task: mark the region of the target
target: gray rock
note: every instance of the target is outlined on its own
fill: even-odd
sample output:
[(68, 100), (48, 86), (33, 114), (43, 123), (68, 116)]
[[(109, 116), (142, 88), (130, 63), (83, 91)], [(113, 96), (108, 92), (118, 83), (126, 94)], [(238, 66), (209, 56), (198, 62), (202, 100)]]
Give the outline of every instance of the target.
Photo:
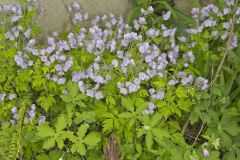
[[(45, 36), (50, 34), (53, 32), (61, 32), (65, 31), (70, 21), (69, 13), (67, 9), (69, 5), (76, 1), (81, 5), (80, 9), (82, 13), (88, 13), (90, 18), (92, 18), (96, 16), (96, 15), (100, 15), (112, 13), (116, 15), (121, 15), (126, 18), (126, 17), (133, 6), (131, 0), (39, 0), (40, 5), (44, 7), (46, 11), (45, 12), (44, 14), (36, 18), (35, 21), (38, 26), (42, 28), (43, 32), (42, 31), (41, 37), (45, 37)], [(0, 4), (9, 4), (18, 3), (18, 0), (0, 0)]]

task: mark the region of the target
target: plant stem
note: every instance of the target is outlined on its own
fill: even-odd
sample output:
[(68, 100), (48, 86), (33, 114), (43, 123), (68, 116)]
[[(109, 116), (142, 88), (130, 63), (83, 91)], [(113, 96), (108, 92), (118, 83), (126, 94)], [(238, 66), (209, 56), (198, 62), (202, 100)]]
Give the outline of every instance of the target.
[[(222, 68), (224, 63), (227, 56), (230, 52), (231, 51), (231, 47), (230, 47), (232, 42), (235, 28), (236, 18), (236, 12), (237, 8), (238, 0), (235, 0), (234, 5), (233, 16), (232, 20), (232, 24), (229, 37), (227, 41), (226, 48), (225, 52), (219, 66), (213, 79), (211, 82), (210, 86), (211, 88), (217, 79), (218, 79), (219, 75), (220, 72)], [(205, 116), (203, 117), (203, 121), (201, 125), (200, 129), (192, 145), (194, 148), (194, 146), (200, 135), (204, 127), (204, 120), (206, 117), (210, 106), (210, 102), (211, 100), (210, 98), (209, 103)]]
[(222, 68), (227, 56), (231, 51), (231, 46), (230, 48), (233, 39), (235, 27), (236, 19), (236, 12), (237, 8), (238, 0), (235, 0), (233, 13), (232, 24), (231, 29), (229, 35), (229, 37), (227, 41), (226, 48), (225, 52), (219, 66), (218, 67), (215, 75), (210, 85), (211, 87), (218, 78), (219, 76), (219, 74)]

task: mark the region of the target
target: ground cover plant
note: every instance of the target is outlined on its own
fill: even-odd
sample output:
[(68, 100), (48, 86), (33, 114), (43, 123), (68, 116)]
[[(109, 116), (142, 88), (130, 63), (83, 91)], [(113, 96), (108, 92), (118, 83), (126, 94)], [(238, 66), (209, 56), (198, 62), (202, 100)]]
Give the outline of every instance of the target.
[(192, 8), (192, 17), (195, 21), (183, 30), (176, 27), (174, 13), (165, 9), (161, 15), (155, 12), (154, 7), (147, 5), (140, 10), (141, 14), (137, 18), (132, 20), (132, 24), (126, 24), (121, 16), (109, 15), (97, 16), (93, 19), (90, 27), (83, 27), (82, 22), (88, 20), (88, 13), (81, 13), (81, 6), (77, 3), (73, 3), (69, 10), (72, 19), (71, 24), (66, 33), (52, 33), (43, 44), (36, 39), (41, 30), (33, 22), (33, 18), (44, 12), (36, 0), (22, 0), (19, 5), (1, 5), (0, 10), (0, 64), (0, 159), (53, 160), (97, 159), (162, 160), (236, 160), (240, 159), (240, 91), (239, 82), (240, 48), (238, 44), (240, 28), (240, 9), (238, 0), (221, 1), (216, 5), (211, 4), (201, 8)]

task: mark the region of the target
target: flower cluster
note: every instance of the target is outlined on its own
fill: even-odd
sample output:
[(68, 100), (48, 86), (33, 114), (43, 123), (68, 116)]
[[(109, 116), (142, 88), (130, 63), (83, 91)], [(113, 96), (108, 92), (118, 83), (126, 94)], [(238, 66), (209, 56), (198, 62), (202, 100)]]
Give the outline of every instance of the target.
[(17, 111), (17, 107), (15, 105), (11, 110), (13, 119), (10, 120), (10, 123), (14, 124), (19, 120)]
[[(0, 93), (0, 101), (2, 101), (6, 99), (4, 98), (8, 95), (6, 93), (2, 93), (1, 95)], [(9, 100), (12, 100), (16, 98), (16, 95), (14, 94), (10, 94), (8, 97)]]
[[(167, 81), (168, 86), (187, 85), (197, 86), (200, 90), (207, 90), (209, 81), (201, 77), (197, 77), (193, 74), (185, 72), (195, 60), (194, 48), (196, 44), (195, 41), (184, 36), (177, 36), (177, 29), (169, 27), (165, 24), (161, 24), (160, 28), (152, 28), (146, 29), (148, 24), (147, 17), (153, 13), (153, 7), (149, 6), (147, 10), (141, 9), (142, 16), (135, 20), (133, 27), (123, 22), (122, 16), (116, 17), (112, 14), (100, 16), (96, 16), (92, 21), (92, 24), (90, 28), (78, 27), (76, 31), (68, 34), (66, 39), (60, 38), (59, 33), (54, 33), (54, 37), (48, 37), (48, 45), (45, 49), (37, 47), (35, 39), (31, 37), (31, 29), (23, 30), (21, 26), (11, 28), (4, 36), (10, 40), (15, 40), (21, 33), (28, 42), (21, 52), (20, 49), (15, 56), (16, 65), (22, 68), (27, 68), (33, 66), (34, 62), (30, 60), (37, 56), (45, 66), (53, 67), (53, 69), (46, 74), (46, 78), (55, 82), (60, 85), (64, 85), (68, 79), (69, 74), (73, 83), (77, 83), (80, 91), (93, 98), (100, 99), (104, 98), (103, 87), (111, 82), (113, 74), (117, 72), (122, 78), (115, 84), (119, 89), (119, 93), (126, 95), (134, 93), (145, 87), (145, 83), (157, 78), (168, 80)], [(193, 8), (192, 13), (194, 18), (198, 24), (196, 28), (190, 28), (186, 30), (191, 36), (202, 32), (206, 28), (214, 28), (219, 23), (213, 16), (220, 17), (227, 16), (231, 11), (231, 2), (222, 11), (212, 4), (202, 8)], [(69, 11), (73, 13), (72, 20), (74, 26), (78, 26), (82, 22), (88, 19), (88, 14), (81, 13), (80, 6), (76, 1), (69, 7)], [(222, 32), (214, 29), (211, 34), (216, 38), (226, 39), (229, 35), (229, 30), (232, 24), (231, 19), (226, 22), (221, 22)], [(165, 88), (157, 89), (149, 85), (149, 98), (160, 100), (164, 98), (165, 93)], [(94, 57), (93, 60), (90, 60), (87, 66), (82, 66), (83, 60), (76, 58), (84, 54), (72, 51), (79, 50)], [(22, 12), (18, 5), (14, 7), (5, 7), (4, 11), (10, 11), (21, 16)], [(171, 17), (171, 12), (167, 11), (162, 17), (163, 22), (168, 21)], [(232, 49), (237, 47), (237, 37), (233, 36)], [(236, 14), (239, 15), (239, 7)], [(0, 99), (4, 99), (4, 95), (2, 95)], [(13, 18), (15, 23), (18, 19)], [(171, 73), (173, 69), (176, 73)], [(179, 47), (184, 45), (185, 47)]]
[(150, 102), (148, 104), (148, 109), (145, 110), (141, 113), (145, 114), (150, 115), (154, 113), (154, 111), (155, 107), (156, 107), (154, 103)]
[(27, 111), (29, 117), (28, 121), (31, 122), (35, 116), (36, 105), (34, 104), (32, 104), (31, 107), (31, 109)]
[[(124, 23), (121, 16), (117, 19), (113, 14), (100, 16), (96, 16), (92, 22), (92, 26), (88, 29), (80, 27), (79, 32), (69, 33), (66, 40), (60, 38), (56, 32), (53, 37), (48, 37), (48, 47), (40, 49), (36, 47), (36, 40), (31, 37), (31, 28), (24, 32), (24, 36), (29, 40), (25, 47), (15, 57), (16, 64), (22, 68), (32, 67), (33, 61), (28, 58), (36, 56), (40, 58), (42, 63), (47, 66), (54, 66), (54, 72), (46, 74), (47, 78), (61, 85), (66, 83), (67, 79), (67, 72), (71, 71), (72, 81), (78, 84), (79, 90), (90, 97), (98, 99), (105, 98), (101, 90), (101, 86), (108, 84), (111, 80), (110, 72), (113, 70), (117, 71), (124, 77), (125, 81), (119, 81), (117, 85), (120, 92), (125, 95), (136, 92), (140, 89), (142, 83), (150, 80), (155, 77), (164, 78), (169, 79), (168, 85), (173, 85), (180, 84), (184, 85), (193, 83), (194, 75), (185, 75), (178, 76), (180, 81), (176, 80), (175, 74), (169, 77), (164, 73), (168, 73), (169, 68), (179, 65), (177, 64), (183, 61), (186, 69), (190, 63), (194, 62), (195, 58), (191, 48), (186, 52), (180, 50), (175, 38), (176, 32), (176, 28), (169, 28), (162, 24), (161, 29), (151, 28), (142, 32), (141, 28), (147, 25), (146, 17), (154, 12), (151, 6), (146, 10), (141, 10), (143, 16), (134, 21), (134, 28)], [(71, 68), (79, 60), (74, 60), (76, 55), (65, 54), (79, 48), (83, 51), (86, 50), (91, 55), (95, 56), (93, 63), (88, 66), (84, 71), (82, 67), (80, 71), (72, 71)], [(74, 3), (69, 9), (73, 14), (73, 25), (77, 25), (84, 20), (87, 20), (87, 14), (81, 14), (79, 3)], [(162, 36), (169, 39), (171, 45), (160, 48), (158, 43), (151, 41), (146, 41), (144, 37), (151, 39), (156, 38), (161, 39)], [(155, 91), (153, 87), (150, 96), (151, 98), (160, 100), (164, 98), (164, 91)], [(171, 12), (169, 11), (163, 15), (163, 20), (166, 21), (171, 18)], [(130, 46), (137, 46), (136, 53), (130, 52)], [(104, 62), (107, 56), (115, 57), (108, 63)], [(200, 89), (204, 90), (208, 87), (206, 81), (202, 80), (204, 84)], [(10, 33), (4, 36), (10, 39), (14, 39)], [(183, 36), (179, 38), (182, 43), (187, 39)], [(134, 32), (134, 29), (135, 29), (141, 32)], [(101, 25), (105, 25), (104, 29)], [(200, 84), (198, 79), (197, 84)]]

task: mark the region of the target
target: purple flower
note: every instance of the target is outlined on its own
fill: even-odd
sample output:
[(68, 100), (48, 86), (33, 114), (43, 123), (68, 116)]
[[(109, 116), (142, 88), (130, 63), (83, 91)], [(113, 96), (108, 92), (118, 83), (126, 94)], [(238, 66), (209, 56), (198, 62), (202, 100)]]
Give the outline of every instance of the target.
[(11, 124), (15, 124), (17, 122), (15, 120), (11, 119), (10, 122)]
[(39, 119), (38, 123), (40, 124), (45, 123), (46, 117), (45, 116), (41, 116)]
[(117, 60), (113, 59), (112, 61), (112, 65), (115, 67), (118, 67), (119, 64)]
[(223, 10), (223, 14), (226, 15), (230, 13), (231, 11), (231, 9), (229, 8), (224, 8)]
[(17, 107), (15, 105), (11, 110), (12, 114), (18, 113), (17, 112)]
[(58, 84), (65, 84), (66, 80), (65, 78), (59, 78), (57, 81)]
[(151, 37), (152, 38), (157, 37), (159, 34), (159, 30), (156, 30), (152, 28), (150, 28), (147, 32), (147, 36)]
[(31, 111), (28, 111), (29, 116), (32, 118), (35, 116), (35, 111), (33, 110), (29, 110)]
[(149, 102), (148, 105), (149, 110), (151, 110), (155, 109), (155, 104), (151, 102)]
[(62, 70), (62, 66), (58, 64), (55, 66), (56, 71), (61, 71)]
[(87, 89), (89, 90), (86, 90), (88, 96), (94, 98), (94, 94), (95, 94), (93, 90)]
[(96, 91), (95, 96), (96, 99), (100, 99), (104, 98), (102, 92), (97, 92)]
[(65, 94), (69, 94), (68, 90), (63, 90), (62, 93)]
[(134, 81), (135, 84), (138, 85), (142, 82), (141, 81), (139, 78), (135, 78)]
[(81, 92), (85, 93), (85, 89), (84, 82), (83, 81), (79, 81), (78, 83), (78, 87)]
[(24, 35), (28, 40), (30, 38), (31, 30), (29, 27), (24, 34)]
[(126, 88), (120, 88), (120, 93), (124, 94), (125, 96), (128, 92)]
[(18, 53), (19, 54), (15, 55), (15, 61), (19, 67), (20, 66), (22, 68), (27, 68), (27, 65), (25, 61), (22, 56), (22, 52), (18, 51)]
[(137, 20), (134, 20), (134, 29), (139, 30), (140, 29), (140, 25)]
[(107, 81), (111, 80), (111, 76), (110, 75), (106, 75), (105, 80), (106, 78), (106, 82)]
[(224, 22), (223, 25), (224, 30), (225, 29), (229, 29), (231, 27), (231, 23), (229, 22)]
[(130, 83), (129, 87), (128, 85), (129, 93), (131, 93), (136, 92), (140, 87), (141, 86), (131, 83)]
[(15, 94), (10, 94), (9, 96), (9, 100), (12, 100), (17, 97), (16, 96)]
[(146, 19), (144, 17), (140, 17), (138, 21), (139, 24), (141, 25), (145, 25), (146, 23)]
[(163, 15), (163, 18), (165, 21), (170, 19), (171, 15), (171, 12), (169, 11)]
[(201, 90), (206, 90), (208, 87), (208, 80), (201, 77), (198, 77), (196, 80), (197, 85), (200, 89), (201, 87)]
[(77, 10), (81, 9), (80, 8), (80, 4), (76, 2), (73, 2), (72, 7)]
[(164, 92), (159, 92), (155, 94), (153, 94), (152, 93), (151, 98), (158, 99), (158, 100), (162, 100), (164, 97)]
[(4, 100), (6, 95), (5, 93), (1, 94), (0, 95), (0, 100)]
[(103, 77), (98, 75), (99, 76), (94, 76), (93, 79), (93, 81), (97, 83), (104, 84), (106, 82)]
[(149, 43), (145, 42), (141, 43), (140, 43), (138, 47), (138, 51), (143, 54), (148, 53), (150, 48), (150, 47)]
[(19, 21), (21, 17), (19, 16), (15, 16), (11, 17), (11, 22), (14, 22), (12, 23)]
[(154, 113), (154, 109), (149, 109), (148, 112), (150, 115)]
[(183, 55), (183, 58), (186, 60), (188, 60), (193, 63), (195, 59), (195, 57), (191, 51), (189, 52), (187, 52), (187, 53)]
[(36, 109), (36, 105), (34, 104), (32, 104), (31, 107), (32, 110), (35, 110)]
[(203, 154), (205, 158), (209, 157), (210, 155), (209, 151), (207, 149), (203, 149)]
[(187, 77), (184, 77), (181, 81), (182, 84), (184, 85), (189, 83), (190, 85), (193, 81), (192, 75), (191, 75)]
[(149, 80), (150, 77), (144, 73), (142, 72), (140, 72), (139, 75), (139, 79), (142, 80)]
[(65, 61), (66, 60), (66, 56), (65, 55), (61, 55), (58, 59), (61, 61)]
[(174, 85), (178, 82), (175, 80), (170, 80), (168, 83), (168, 85), (172, 86), (170, 85)]
[(74, 82), (78, 82), (81, 78), (81, 74), (78, 72), (74, 72), (72, 76), (72, 81)]
[(182, 36), (177, 38), (179, 39), (178, 40), (181, 42), (186, 42), (186, 37)]
[(181, 78), (185, 77), (186, 75), (186, 73), (182, 71), (181, 70), (178, 74), (178, 77)]
[(211, 32), (211, 35), (214, 37), (218, 36), (218, 32), (219, 31), (215, 30)]
[(65, 67), (64, 65), (63, 69), (65, 72), (69, 70), (71, 67), (73, 63), (72, 59), (71, 59), (67, 61), (66, 60)]
[(154, 88), (150, 88), (149, 91), (150, 95), (154, 94), (155, 93), (155, 89)]
[(207, 27), (214, 27), (216, 24), (216, 20), (208, 19), (204, 21), (204, 26)]

